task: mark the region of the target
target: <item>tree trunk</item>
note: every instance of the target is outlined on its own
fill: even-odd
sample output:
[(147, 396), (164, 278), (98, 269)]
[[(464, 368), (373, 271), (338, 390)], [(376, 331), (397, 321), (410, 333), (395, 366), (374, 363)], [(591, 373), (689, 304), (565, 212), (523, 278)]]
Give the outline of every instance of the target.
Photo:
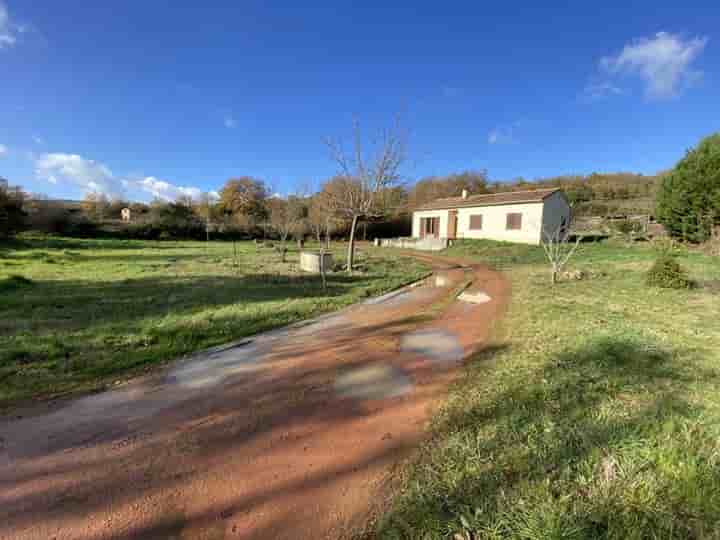
[(347, 269), (348, 273), (352, 273), (353, 264), (354, 260), (355, 240), (355, 234), (358, 218), (356, 214), (352, 219), (349, 241), (347, 256)]
[(320, 257), (319, 266), (323, 290), (326, 291), (327, 287), (326, 281), (325, 258), (325, 251), (321, 243), (320, 252)]
[(555, 264), (553, 264), (551, 274), (551, 282), (553, 286), (557, 284), (558, 282), (559, 274), (559, 270)]

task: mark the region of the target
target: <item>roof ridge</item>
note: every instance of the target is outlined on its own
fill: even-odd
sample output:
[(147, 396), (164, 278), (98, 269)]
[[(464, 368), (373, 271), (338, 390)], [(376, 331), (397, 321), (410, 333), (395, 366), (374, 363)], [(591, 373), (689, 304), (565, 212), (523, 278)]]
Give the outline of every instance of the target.
[(555, 193), (562, 192), (562, 188), (557, 187), (526, 190), (508, 191), (493, 193), (478, 194), (465, 197), (451, 197), (436, 199), (417, 207), (418, 210), (427, 209), (458, 208), (462, 207), (483, 206), (501, 204), (539, 203)]

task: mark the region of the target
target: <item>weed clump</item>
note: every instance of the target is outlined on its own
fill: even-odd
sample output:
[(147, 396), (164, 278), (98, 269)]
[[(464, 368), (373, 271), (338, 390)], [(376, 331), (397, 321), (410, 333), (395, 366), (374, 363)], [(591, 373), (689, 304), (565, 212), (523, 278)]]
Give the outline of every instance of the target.
[(646, 282), (648, 286), (654, 287), (678, 289), (685, 289), (690, 288), (691, 283), (685, 270), (671, 254), (667, 253), (661, 253), (658, 257), (646, 276)]

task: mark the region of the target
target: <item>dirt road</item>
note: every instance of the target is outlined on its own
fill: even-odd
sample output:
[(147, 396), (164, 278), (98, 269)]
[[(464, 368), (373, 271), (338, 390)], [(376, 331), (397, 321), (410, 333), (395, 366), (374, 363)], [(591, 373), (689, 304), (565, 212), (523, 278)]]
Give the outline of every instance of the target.
[[(182, 361), (163, 373), (56, 407), (46, 405), (0, 418), (0, 538), (49, 540), (80, 539), (335, 539), (362, 523), (383, 493), (389, 471), (422, 441), (428, 420), (461, 360), (485, 344), (492, 322), (502, 313), (510, 290), (501, 275), (477, 266), (462, 267), (438, 257), (424, 256), (435, 268), (435, 275), (422, 285), (361, 304), (303, 326), (276, 331)], [(473, 280), (467, 292), (480, 304), (455, 300), (456, 287)]]

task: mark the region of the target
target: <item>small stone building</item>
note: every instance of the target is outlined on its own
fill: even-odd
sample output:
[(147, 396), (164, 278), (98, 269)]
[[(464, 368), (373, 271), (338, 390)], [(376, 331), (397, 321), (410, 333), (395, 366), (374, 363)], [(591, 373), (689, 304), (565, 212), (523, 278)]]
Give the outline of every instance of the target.
[(121, 211), (121, 217), (122, 221), (126, 222), (130, 222), (131, 218), (131, 212), (129, 208), (123, 208)]

